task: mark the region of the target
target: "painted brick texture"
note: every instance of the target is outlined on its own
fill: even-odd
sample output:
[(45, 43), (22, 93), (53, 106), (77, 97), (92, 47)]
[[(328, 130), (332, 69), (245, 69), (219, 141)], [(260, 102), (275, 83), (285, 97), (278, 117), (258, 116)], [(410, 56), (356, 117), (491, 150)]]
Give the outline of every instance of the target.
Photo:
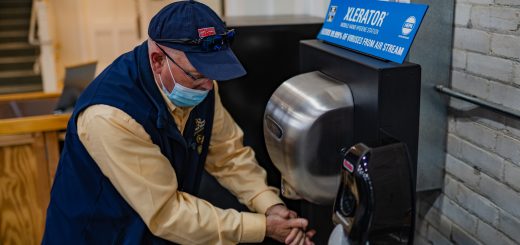
[[(416, 244), (500, 244), (507, 245), (520, 244), (520, 120), (471, 105), (459, 106), (461, 102), (453, 99), (450, 104), (454, 112), (449, 114), (448, 123), (445, 175), (442, 191), (432, 197), (426, 197), (419, 195), (417, 204), (418, 210), (416, 233)], [(520, 111), (520, 0), (456, 0), (452, 64), (452, 79), (451, 84), (453, 88), (485, 100)]]

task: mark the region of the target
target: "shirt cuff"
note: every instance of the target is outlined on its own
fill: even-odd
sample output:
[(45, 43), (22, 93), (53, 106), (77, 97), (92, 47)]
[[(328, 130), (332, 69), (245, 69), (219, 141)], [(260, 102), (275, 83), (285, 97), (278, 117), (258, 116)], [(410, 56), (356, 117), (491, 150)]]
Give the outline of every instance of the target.
[(240, 243), (258, 243), (263, 241), (265, 236), (266, 230), (266, 216), (262, 214), (242, 212), (242, 232), (241, 236)]
[(279, 204), (284, 204), (284, 203), (280, 198), (275, 188), (270, 189), (259, 194), (254, 198), (252, 200), (252, 205), (254, 209), (257, 213), (264, 214), (264, 216), (267, 210), (267, 209), (274, 205)]

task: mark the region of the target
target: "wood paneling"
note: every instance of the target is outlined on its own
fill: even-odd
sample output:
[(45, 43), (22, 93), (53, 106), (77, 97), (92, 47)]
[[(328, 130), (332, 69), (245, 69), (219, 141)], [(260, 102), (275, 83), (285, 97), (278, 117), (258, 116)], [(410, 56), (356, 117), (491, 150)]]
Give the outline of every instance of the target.
[(20, 145), (31, 144), (35, 141), (34, 140), (31, 134), (19, 134), (15, 135), (0, 135), (0, 147), (7, 146), (13, 146)]
[[(0, 244), (39, 244), (42, 236), (45, 219), (45, 211), (49, 201), (49, 196), (50, 184), (48, 172), (46, 165), (45, 142), (43, 134), (39, 133), (33, 135), (33, 143), (11, 146), (0, 147)], [(44, 154), (34, 154), (39, 152)]]
[(60, 154), (59, 143), (58, 132), (54, 131), (49, 131), (51, 132), (46, 132), (44, 133), (45, 143), (45, 151), (47, 159), (48, 167), (48, 168), (44, 170), (48, 172), (49, 180), (50, 185), (52, 186), (52, 182), (54, 179), (55, 173), (59, 160)]
[[(0, 244), (24, 244), (32, 245), (40, 244), (44, 229), (46, 211), (50, 198), (50, 189), (59, 158), (59, 136), (66, 127), (70, 114), (47, 115), (4, 119), (0, 119)], [(58, 94), (51, 94), (33, 93), (4, 96), (0, 96), (0, 102), (8, 102), (13, 101), (22, 102), (44, 100), (56, 98)]]

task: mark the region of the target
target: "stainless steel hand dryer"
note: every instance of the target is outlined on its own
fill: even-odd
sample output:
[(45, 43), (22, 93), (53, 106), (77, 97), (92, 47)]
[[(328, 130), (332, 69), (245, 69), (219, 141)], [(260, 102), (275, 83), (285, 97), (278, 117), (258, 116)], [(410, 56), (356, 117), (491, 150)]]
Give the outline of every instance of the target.
[(319, 72), (310, 72), (293, 77), (282, 84), (274, 93), (269, 101), (265, 112), (263, 129), (267, 150), (273, 162), (282, 174), (282, 194), (288, 198), (297, 199), (302, 198), (317, 204), (331, 204), (334, 200), (339, 183), (340, 166), (336, 164), (342, 157), (341, 150), (352, 144), (353, 126), (353, 99), (349, 86)]

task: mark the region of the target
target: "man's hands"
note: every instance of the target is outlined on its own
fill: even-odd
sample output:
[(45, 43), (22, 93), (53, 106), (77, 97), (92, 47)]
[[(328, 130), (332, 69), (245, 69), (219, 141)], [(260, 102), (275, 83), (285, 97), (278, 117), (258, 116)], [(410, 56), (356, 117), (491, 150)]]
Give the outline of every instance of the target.
[(288, 209), (282, 204), (278, 204), (270, 207), (266, 212), (267, 219), (267, 223), (266, 236), (270, 237), (280, 242), (284, 242), (286, 244), (300, 244), (311, 245), (315, 244), (310, 240), (316, 232), (312, 230), (305, 232), (308, 224), (307, 220), (303, 218), (297, 218), (297, 214), (293, 211)]

